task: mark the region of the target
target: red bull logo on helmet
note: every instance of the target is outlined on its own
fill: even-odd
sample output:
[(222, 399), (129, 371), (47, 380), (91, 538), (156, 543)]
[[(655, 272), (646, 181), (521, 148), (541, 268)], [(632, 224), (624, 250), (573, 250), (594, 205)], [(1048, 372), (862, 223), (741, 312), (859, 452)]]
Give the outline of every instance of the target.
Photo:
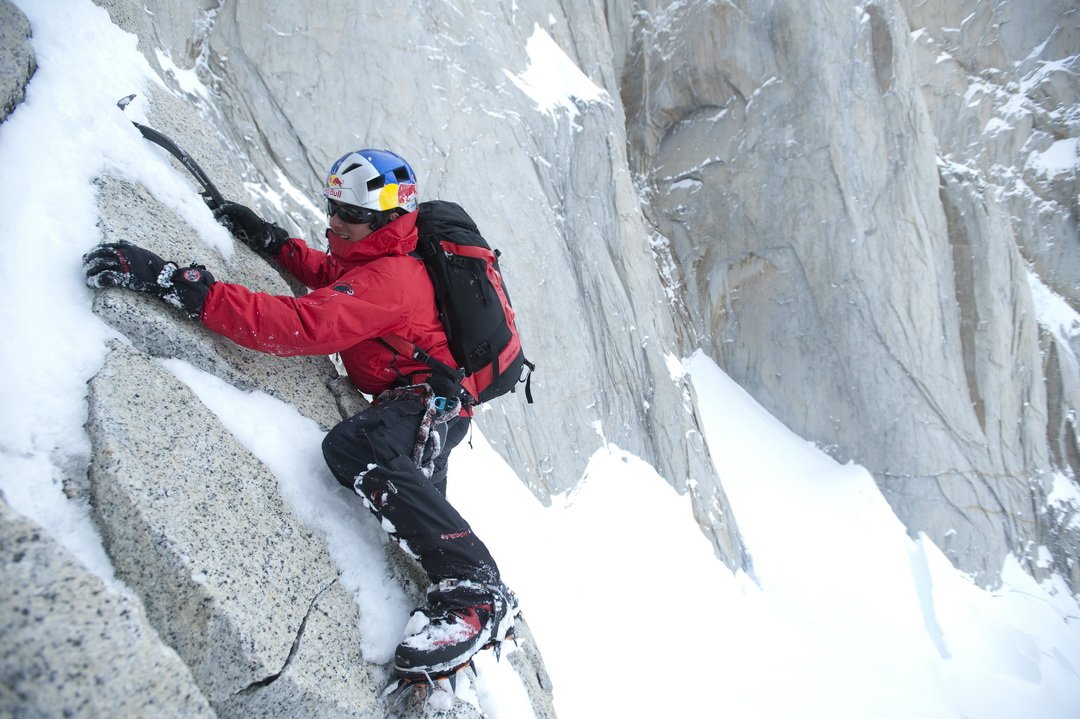
[(412, 212), (416, 210), (418, 206), (418, 201), (416, 189), (416, 185), (411, 183), (403, 183), (398, 185), (398, 206), (404, 209), (408, 212)]
[(335, 198), (340, 198), (342, 194), (342, 189), (343, 181), (336, 175), (333, 174), (328, 177), (324, 191), (324, 196)]
[(416, 211), (417, 207), (416, 185), (412, 183), (391, 183), (384, 186), (379, 193), (378, 201), (380, 210), (389, 210), (397, 208), (401, 208), (408, 212)]

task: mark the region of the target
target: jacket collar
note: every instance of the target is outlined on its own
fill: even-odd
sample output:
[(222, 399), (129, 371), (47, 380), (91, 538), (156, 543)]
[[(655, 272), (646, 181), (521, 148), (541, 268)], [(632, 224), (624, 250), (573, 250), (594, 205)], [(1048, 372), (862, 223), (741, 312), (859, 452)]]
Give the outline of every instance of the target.
[(405, 255), (416, 249), (417, 240), (416, 223), (417, 212), (410, 212), (381, 228), (359, 241), (353, 242), (344, 240), (327, 228), (326, 234), (331, 254), (344, 263), (361, 263), (387, 256)]

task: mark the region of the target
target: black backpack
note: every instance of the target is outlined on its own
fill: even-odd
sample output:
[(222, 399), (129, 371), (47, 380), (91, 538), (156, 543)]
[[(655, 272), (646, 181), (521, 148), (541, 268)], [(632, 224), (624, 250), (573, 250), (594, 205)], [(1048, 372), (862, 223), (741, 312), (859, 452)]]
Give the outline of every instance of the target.
[[(532, 403), (531, 374), (536, 366), (524, 357), (512, 307), (498, 264), (499, 251), (492, 249), (466, 211), (456, 203), (445, 201), (430, 201), (419, 204), (417, 221), (418, 241), (415, 254), (422, 259), (434, 285), (436, 301), (447, 336), (450, 350), (459, 365), (455, 369), (431, 357), (422, 349), (398, 336), (381, 338), (395, 350), (427, 364), (444, 380), (451, 380), (459, 388), (464, 377), (470, 377), (476, 388), (476, 397), (464, 392), (465, 400), (470, 404), (478, 404), (515, 390), (518, 383), (525, 382), (526, 400)], [(527, 366), (529, 372), (523, 380), (522, 375)]]

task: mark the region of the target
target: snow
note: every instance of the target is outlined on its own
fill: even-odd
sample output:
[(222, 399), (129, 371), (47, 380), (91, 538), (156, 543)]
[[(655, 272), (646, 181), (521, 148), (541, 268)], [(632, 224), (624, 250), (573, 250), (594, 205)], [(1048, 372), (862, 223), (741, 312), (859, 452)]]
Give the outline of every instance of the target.
[(1072, 339), (1080, 335), (1080, 314), (1069, 305), (1066, 300), (1043, 283), (1036, 273), (1028, 270), (1027, 274), (1028, 282), (1035, 308), (1036, 318), (1039, 324), (1058, 339), (1060, 343), (1067, 346)]
[[(753, 560), (753, 576), (720, 564), (694, 519), (691, 504), (642, 460), (610, 444), (594, 454), (576, 491), (542, 507), (477, 430), (451, 461), (450, 496), (491, 548), (520, 601), (552, 678), (559, 717), (730, 716), (766, 718), (1070, 718), (1080, 716), (1080, 608), (1059, 577), (1038, 584), (1010, 559), (1003, 568), (1003, 587), (987, 592), (956, 571), (927, 537), (910, 538), (862, 466), (838, 464), (768, 414), (701, 352), (687, 359), (667, 356), (672, 382), (692, 381), (701, 426)], [(130, 178), (186, 218), (209, 245), (231, 247), (188, 181), (128, 121), (141, 120), (138, 100), (122, 114), (115, 100), (157, 82), (129, 36), (88, 0), (17, 1), (33, 24), (39, 67), (24, 104), (0, 128), (0, 236), (7, 238), (5, 262), (0, 264), (0, 317), (6, 334), (0, 350), (0, 489), (14, 509), (40, 523), (93, 571), (111, 581), (112, 569), (85, 506), (63, 494), (62, 480), (84, 476), (91, 451), (84, 431), (86, 382), (102, 364), (112, 332), (90, 312), (92, 293), (82, 284), (80, 255), (99, 240), (93, 180), (104, 171)], [(278, 478), (282, 495), (302, 522), (323, 536), (362, 612), (365, 653), (377, 660), (390, 657), (411, 608), (385, 568), (381, 530), (355, 497), (335, 483), (320, 460), (321, 431), (292, 408), (266, 395), (239, 391), (179, 360), (162, 360)], [(569, 71), (558, 76), (570, 84), (545, 84), (546, 72), (564, 62), (547, 34), (537, 28), (529, 42), (530, 70), (517, 78), (541, 112), (572, 111), (572, 98), (597, 100), (596, 88)], [(529, 717), (528, 702), (508, 663), (482, 654), (476, 693), (490, 717)], [(1039, 296), (1040, 319), (1070, 337), (1080, 325), (1048, 296)], [(1055, 478), (1053, 501), (1074, 502), (1077, 488), (1065, 477)]]
[(1075, 173), (1080, 165), (1080, 138), (1073, 137), (1055, 141), (1045, 150), (1041, 152), (1033, 152), (1028, 159), (1028, 166), (1037, 173), (1052, 179), (1058, 175), (1068, 173)]
[(537, 24), (526, 45), (529, 62), (528, 66), (520, 75), (504, 69), (507, 77), (536, 104), (538, 111), (556, 119), (559, 111), (565, 112), (573, 121), (578, 115), (577, 101), (610, 103), (608, 94), (588, 78), (566, 54), (548, 33)]

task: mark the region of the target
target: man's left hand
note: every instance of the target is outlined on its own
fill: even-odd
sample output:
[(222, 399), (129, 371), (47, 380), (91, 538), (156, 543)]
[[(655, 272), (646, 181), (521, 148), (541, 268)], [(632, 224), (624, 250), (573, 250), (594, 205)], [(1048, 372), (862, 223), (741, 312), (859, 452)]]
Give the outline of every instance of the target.
[(236, 237), (249, 247), (265, 257), (275, 257), (289, 237), (288, 232), (275, 224), (265, 221), (249, 208), (238, 203), (226, 202), (214, 210), (214, 217)]

